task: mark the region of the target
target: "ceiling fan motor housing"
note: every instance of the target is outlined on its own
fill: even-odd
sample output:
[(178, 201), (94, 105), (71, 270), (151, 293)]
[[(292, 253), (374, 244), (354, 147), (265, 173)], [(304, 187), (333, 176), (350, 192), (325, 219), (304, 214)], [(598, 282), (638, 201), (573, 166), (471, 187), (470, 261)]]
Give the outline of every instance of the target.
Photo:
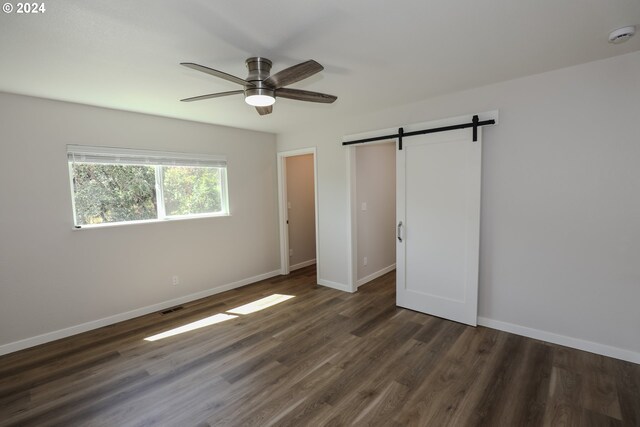
[(254, 86), (245, 86), (245, 96), (260, 95), (275, 97), (275, 90), (272, 88), (264, 84), (263, 81), (269, 77), (272, 63), (269, 59), (261, 57), (251, 57), (246, 60), (246, 66), (249, 73), (246, 80)]

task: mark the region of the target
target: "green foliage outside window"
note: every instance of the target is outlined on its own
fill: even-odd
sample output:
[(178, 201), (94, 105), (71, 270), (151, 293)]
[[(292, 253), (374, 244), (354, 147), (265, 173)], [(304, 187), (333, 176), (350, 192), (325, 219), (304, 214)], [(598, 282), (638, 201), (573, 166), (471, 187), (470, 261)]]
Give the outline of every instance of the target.
[(207, 213), (221, 211), (220, 178), (220, 169), (216, 168), (188, 167), (163, 167), (163, 187), (166, 215), (172, 216)]
[[(118, 165), (94, 163), (77, 163), (72, 164), (74, 200), (77, 225), (83, 225), (118, 222), (158, 219), (158, 203), (163, 203), (166, 216), (179, 216), (222, 212), (222, 184), (221, 169), (216, 167)], [(156, 168), (162, 168), (163, 201), (156, 193)]]
[(93, 224), (151, 219), (157, 218), (157, 212), (155, 182), (155, 167), (149, 166), (114, 165), (87, 163), (73, 163), (73, 170), (76, 216), (78, 225)]

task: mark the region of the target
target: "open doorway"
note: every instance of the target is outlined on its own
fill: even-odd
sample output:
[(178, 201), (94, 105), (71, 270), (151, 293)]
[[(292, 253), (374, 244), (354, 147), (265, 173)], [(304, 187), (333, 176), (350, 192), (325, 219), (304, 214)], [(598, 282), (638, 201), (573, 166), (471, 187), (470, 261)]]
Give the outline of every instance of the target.
[(281, 274), (288, 274), (292, 271), (312, 265), (318, 264), (317, 247), (317, 173), (315, 148), (311, 148), (278, 153), (278, 177), (280, 224)]
[(395, 269), (396, 265), (396, 244), (395, 240), (396, 208), (396, 140), (389, 140), (350, 147), (351, 204), (352, 238), (353, 245), (352, 252), (352, 291), (365, 284)]

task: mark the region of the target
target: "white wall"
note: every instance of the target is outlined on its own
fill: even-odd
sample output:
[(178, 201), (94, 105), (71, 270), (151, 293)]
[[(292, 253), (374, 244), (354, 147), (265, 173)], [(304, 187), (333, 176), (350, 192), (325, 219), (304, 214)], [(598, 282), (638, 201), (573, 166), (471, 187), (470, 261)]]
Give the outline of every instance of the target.
[(286, 157), (287, 194), (288, 210), (288, 222), (289, 248), (292, 253), (289, 259), (290, 268), (294, 269), (303, 264), (316, 260), (315, 211), (314, 157), (312, 153), (304, 155)]
[[(197, 294), (229, 284), (238, 285), (254, 278), (275, 273), (279, 268), (275, 135), (7, 94), (0, 95), (0, 350), (7, 351), (59, 336), (55, 334), (14, 345), (6, 344), (105, 318), (120, 320), (120, 314)], [(66, 144), (85, 144), (226, 155), (228, 159), (228, 181), (231, 216), (73, 231), (70, 189), (66, 157)], [(179, 275), (180, 285), (174, 286), (170, 280), (173, 275)], [(78, 332), (82, 327), (66, 331)]]
[(457, 93), (398, 108), (390, 108), (375, 114), (348, 118), (334, 123), (323, 123), (303, 133), (278, 135), (278, 150), (291, 150), (303, 146), (317, 146), (318, 155), (320, 279), (349, 284), (347, 242), (348, 231), (346, 155), (340, 144), (344, 135), (497, 109), (501, 110), (499, 126), (485, 128), (483, 149), (479, 313), (485, 324), (640, 362), (640, 243), (640, 127), (640, 51), (630, 54)]
[[(357, 283), (361, 285), (394, 268), (396, 260), (395, 224), (396, 202), (396, 148), (394, 142), (365, 145), (355, 147), (356, 184), (357, 252), (358, 256), (357, 275)], [(367, 257), (367, 266), (364, 265), (363, 257)], [(364, 202), (366, 210), (362, 209)]]

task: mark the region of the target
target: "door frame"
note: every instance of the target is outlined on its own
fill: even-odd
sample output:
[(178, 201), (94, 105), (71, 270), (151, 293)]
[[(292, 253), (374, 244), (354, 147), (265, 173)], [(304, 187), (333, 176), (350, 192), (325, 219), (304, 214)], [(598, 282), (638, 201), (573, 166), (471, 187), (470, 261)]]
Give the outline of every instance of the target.
[(307, 148), (278, 152), (277, 156), (278, 199), (279, 214), (280, 246), (280, 275), (286, 275), (290, 273), (289, 254), (289, 236), (287, 222), (287, 191), (286, 158), (309, 154), (313, 154), (314, 178), (314, 199), (315, 221), (315, 233), (316, 241), (315, 245), (316, 257), (316, 278), (318, 277), (320, 269), (319, 236), (318, 229), (319, 219), (318, 196), (317, 161), (316, 146)]
[[(355, 149), (358, 145), (371, 144), (371, 143), (358, 144), (350, 145), (345, 148), (345, 154), (347, 169), (347, 203), (348, 219), (347, 248), (350, 255), (348, 258), (348, 271), (349, 285), (351, 292), (357, 292), (357, 227), (356, 170), (356, 158)], [(410, 132), (428, 128), (448, 126), (471, 121), (474, 115), (480, 115), (483, 120), (494, 119), (496, 126), (499, 122), (499, 110), (492, 110), (483, 112), (474, 113), (406, 125), (402, 125), (405, 132)], [(391, 128), (377, 129), (355, 134), (344, 135), (342, 140), (353, 140), (378, 136), (386, 134), (394, 134), (398, 132), (398, 127)], [(380, 142), (384, 142), (395, 141), (391, 138)], [(398, 148), (398, 138), (395, 138), (396, 148)]]

